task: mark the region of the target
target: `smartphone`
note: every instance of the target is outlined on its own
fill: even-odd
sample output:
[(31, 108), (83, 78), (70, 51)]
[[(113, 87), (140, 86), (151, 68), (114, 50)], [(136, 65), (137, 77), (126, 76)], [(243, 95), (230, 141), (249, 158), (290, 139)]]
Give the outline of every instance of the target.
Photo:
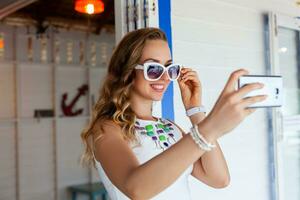
[(248, 108), (253, 108), (274, 107), (281, 107), (283, 103), (283, 85), (282, 76), (260, 75), (244, 75), (239, 78), (238, 83), (238, 89), (239, 89), (246, 85), (250, 83), (255, 83), (259, 82), (264, 84), (264, 88), (254, 90), (245, 95), (244, 98), (253, 96), (262, 95), (268, 95), (267, 99), (263, 101), (252, 104), (252, 105), (248, 106)]

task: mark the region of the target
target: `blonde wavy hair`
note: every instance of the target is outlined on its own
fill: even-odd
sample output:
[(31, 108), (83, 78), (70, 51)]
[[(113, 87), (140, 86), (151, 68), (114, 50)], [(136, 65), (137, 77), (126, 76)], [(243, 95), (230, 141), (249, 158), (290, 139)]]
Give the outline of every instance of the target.
[[(97, 101), (93, 108), (91, 119), (87, 126), (84, 129), (80, 135), (84, 145), (84, 152), (81, 158), (81, 164), (84, 166), (95, 166), (95, 163), (93, 155), (94, 145), (95, 141), (101, 138), (103, 130), (103, 121), (110, 120), (121, 127), (123, 136), (126, 141), (137, 141), (134, 130), (134, 124), (136, 119), (136, 115), (131, 108), (129, 98), (135, 76), (134, 67), (139, 63), (143, 49), (147, 40), (162, 40), (167, 41), (165, 33), (161, 30), (157, 28), (143, 28), (127, 33), (118, 44), (113, 53), (109, 63), (107, 75), (104, 81)], [(96, 123), (100, 130), (97, 130), (97, 136), (94, 140), (95, 133), (93, 130)]]

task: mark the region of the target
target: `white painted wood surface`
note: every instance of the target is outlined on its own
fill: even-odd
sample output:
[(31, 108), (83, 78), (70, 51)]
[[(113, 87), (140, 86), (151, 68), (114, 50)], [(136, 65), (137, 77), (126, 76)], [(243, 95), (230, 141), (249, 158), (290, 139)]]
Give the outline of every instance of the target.
[[(77, 89), (83, 84), (88, 82), (87, 69), (92, 54), (91, 45), (95, 42), (96, 54), (96, 66), (90, 68), (90, 93), (97, 101), (100, 85), (106, 74), (106, 66), (115, 44), (114, 34), (103, 32), (99, 35), (90, 35), (88, 42), (86, 44), (86, 34), (72, 31), (62, 31), (54, 37), (59, 40), (60, 47), (59, 62), (51, 63), (52, 54), (51, 50), (52, 38), (47, 38), (46, 49), (46, 61), (41, 61), (41, 41), (35, 38), (34, 29), (29, 28), (29, 34), (26, 29), (17, 28), (16, 49), (13, 48), (13, 28), (8, 26), (0, 26), (0, 32), (4, 34), (4, 60), (0, 60), (0, 169), (0, 200), (13, 200), (17, 198), (16, 193), (16, 126), (19, 130), (17, 139), (19, 151), (19, 200), (29, 200), (55, 200), (55, 180), (59, 191), (57, 195), (58, 199), (71, 199), (67, 186), (89, 182), (89, 171), (79, 165), (79, 159), (83, 151), (83, 146), (81, 141), (80, 134), (88, 119), (87, 95), (79, 99), (74, 109), (84, 108), (82, 117), (71, 118), (61, 117), (62, 113), (60, 107), (63, 92), (68, 92), (68, 104), (77, 93)], [(57, 116), (38, 120), (33, 118), (35, 109), (53, 109), (52, 100), (54, 94), (52, 88), (52, 70), (53, 64), (56, 68), (56, 102), (58, 110)], [(73, 59), (72, 63), (67, 63), (67, 53), (66, 46), (69, 41), (73, 42), (72, 55)], [(32, 62), (28, 61), (28, 37), (32, 37), (33, 57)], [(84, 43), (84, 62), (80, 63), (80, 42)], [(15, 95), (13, 87), (17, 84), (19, 106), (14, 104)], [(19, 84), (15, 83), (13, 65), (16, 64)], [(100, 181), (93, 169), (92, 182)], [(53, 129), (52, 121), (56, 121), (57, 129)], [(14, 112), (17, 107), (19, 116), (15, 118)], [(55, 178), (55, 160), (56, 158), (57, 180)], [(56, 147), (54, 143), (54, 131), (56, 131)], [(13, 61), (13, 54), (14, 49), (17, 59)], [(86, 197), (78, 195), (81, 200)], [(56, 156), (53, 152), (56, 148)]]
[[(184, 64), (195, 69), (198, 73), (203, 86), (203, 103), (210, 111), (224, 86), (231, 72), (240, 68), (244, 68), (250, 71), (250, 74), (265, 74), (265, 69), (263, 14), (269, 12), (279, 12), (288, 15), (296, 16), (300, 14), (300, 8), (295, 6), (295, 1), (289, 0), (264, 0), (260, 1), (242, 0), (190, 0), (186, 1), (174, 0), (171, 3), (173, 50), (174, 60)], [(259, 109), (247, 118), (233, 131), (219, 140), (228, 163), (229, 169), (231, 173), (231, 183), (227, 188), (221, 189), (214, 189), (209, 187), (197, 180), (191, 177), (191, 183), (193, 198), (198, 199), (230, 200), (234, 199), (253, 200), (251, 199), (262, 200), (270, 199), (269, 190), (269, 176), (266, 114), (263, 109)], [(188, 131), (191, 125), (189, 121), (185, 116), (183, 106), (179, 98), (174, 100), (175, 104), (175, 121), (187, 131)], [(179, 97), (179, 90), (176, 83), (174, 97)]]

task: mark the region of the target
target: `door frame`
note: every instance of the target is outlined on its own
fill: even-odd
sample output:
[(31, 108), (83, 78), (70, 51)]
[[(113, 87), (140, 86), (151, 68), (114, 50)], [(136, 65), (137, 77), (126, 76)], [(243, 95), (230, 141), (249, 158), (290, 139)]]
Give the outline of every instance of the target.
[[(283, 165), (283, 161), (281, 156), (283, 151), (284, 130), (300, 130), (300, 115), (287, 116), (283, 116), (281, 108), (273, 108), (272, 110), (268, 110), (269, 132), (269, 142), (274, 145), (268, 147), (272, 149), (270, 151), (270, 157), (274, 157), (270, 159), (271, 171), (271, 199), (284, 200), (284, 182)], [(280, 75), (279, 53), (278, 52), (279, 46), (278, 29), (281, 28), (291, 29), (300, 32), (300, 18), (298, 17), (289, 16), (277, 13), (270, 12), (268, 14), (266, 26), (267, 36), (268, 40), (267, 41), (268, 45), (266, 45), (267, 51), (267, 73)], [(298, 68), (300, 68), (300, 57), (298, 53)]]

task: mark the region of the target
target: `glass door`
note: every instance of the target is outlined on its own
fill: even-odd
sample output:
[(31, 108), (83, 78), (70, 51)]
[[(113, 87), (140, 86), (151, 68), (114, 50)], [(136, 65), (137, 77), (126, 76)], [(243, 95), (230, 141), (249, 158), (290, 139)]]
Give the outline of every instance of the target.
[(284, 181), (284, 199), (289, 200), (300, 200), (300, 86), (299, 53), (300, 49), (299, 31), (282, 27), (278, 27), (279, 59), (279, 65), (281, 73), (283, 77), (283, 82), (285, 90), (284, 95), (285, 102), (282, 108), (283, 124), (283, 129), (282, 148), (280, 154), (283, 160), (281, 168), (282, 168)]
[(275, 161), (277, 172), (277, 188), (278, 192), (277, 199), (282, 200), (300, 200), (300, 21), (298, 17), (284, 16), (277, 14), (273, 14), (269, 19), (273, 20), (273, 25), (270, 26), (271, 40), (270, 39), (271, 53), (271, 70), (283, 76), (284, 96), (284, 103), (282, 107), (272, 114), (276, 121), (274, 132), (276, 136), (276, 161)]

